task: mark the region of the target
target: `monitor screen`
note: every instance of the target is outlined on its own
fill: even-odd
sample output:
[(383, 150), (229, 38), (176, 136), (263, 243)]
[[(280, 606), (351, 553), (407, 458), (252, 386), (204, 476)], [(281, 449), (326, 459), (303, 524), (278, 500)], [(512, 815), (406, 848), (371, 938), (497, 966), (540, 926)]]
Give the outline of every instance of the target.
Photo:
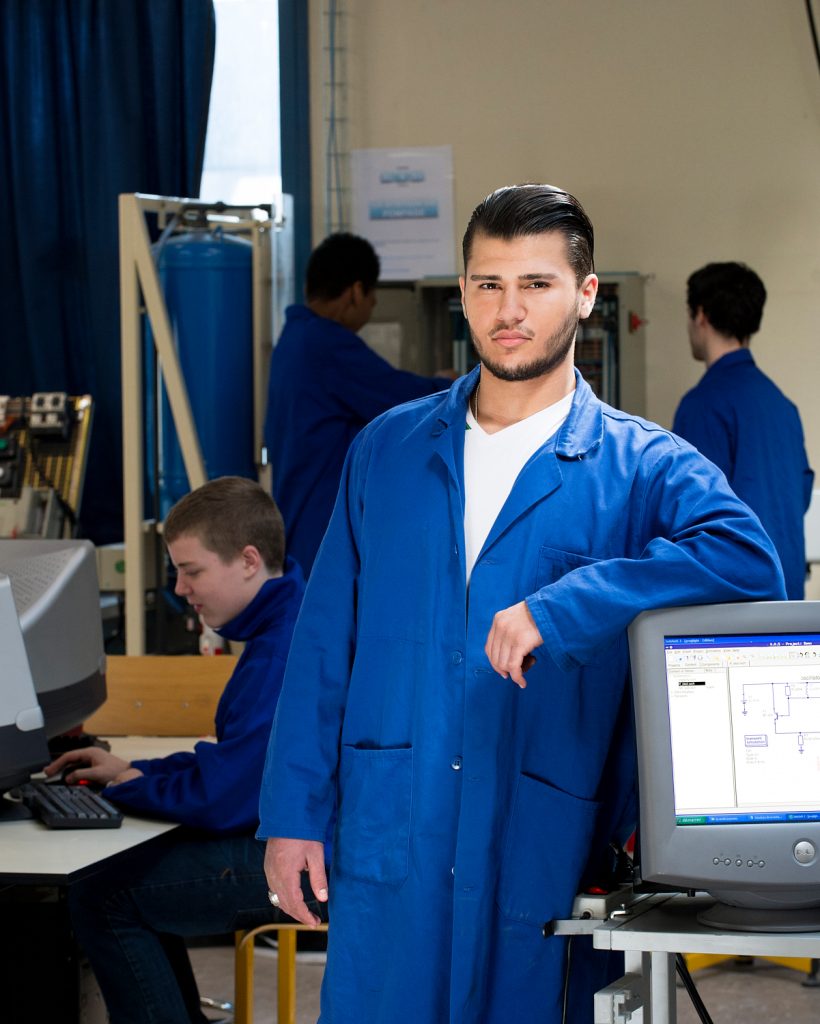
[(679, 826), (820, 821), (820, 632), (673, 636), (664, 637), (676, 822)]
[(820, 927), (820, 880), (820, 602), (765, 602), (669, 609), (645, 613), (636, 619), (629, 631), (635, 705), (640, 790), (639, 870), (642, 880), (685, 890), (706, 890), (734, 910), (719, 906), (711, 915), (721, 927), (800, 929)]

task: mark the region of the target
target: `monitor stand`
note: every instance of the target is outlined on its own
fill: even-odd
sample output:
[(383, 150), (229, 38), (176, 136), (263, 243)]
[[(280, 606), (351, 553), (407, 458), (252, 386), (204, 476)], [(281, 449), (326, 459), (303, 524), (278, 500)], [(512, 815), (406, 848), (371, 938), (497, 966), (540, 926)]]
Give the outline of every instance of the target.
[(707, 927), (722, 930), (748, 932), (781, 933), (795, 933), (820, 931), (820, 908), (798, 909), (781, 908), (773, 909), (763, 909), (739, 907), (723, 903), (718, 900), (709, 908), (698, 913), (697, 918), (698, 922)]

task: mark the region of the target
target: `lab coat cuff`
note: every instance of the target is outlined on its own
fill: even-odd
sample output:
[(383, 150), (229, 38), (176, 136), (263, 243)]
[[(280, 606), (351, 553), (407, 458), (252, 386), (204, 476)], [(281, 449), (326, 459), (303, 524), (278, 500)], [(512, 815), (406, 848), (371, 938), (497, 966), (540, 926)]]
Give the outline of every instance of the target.
[(543, 646), (557, 666), (563, 671), (568, 672), (576, 670), (580, 663), (566, 651), (548, 609), (548, 602), (536, 594), (526, 597), (526, 603), (538, 629), (543, 641)]
[(302, 827), (278, 823), (274, 820), (260, 821), (259, 827), (256, 833), (256, 838), (260, 840), (266, 840), (270, 838), (280, 838), (297, 839), (325, 843), (327, 838), (327, 830), (308, 827)]

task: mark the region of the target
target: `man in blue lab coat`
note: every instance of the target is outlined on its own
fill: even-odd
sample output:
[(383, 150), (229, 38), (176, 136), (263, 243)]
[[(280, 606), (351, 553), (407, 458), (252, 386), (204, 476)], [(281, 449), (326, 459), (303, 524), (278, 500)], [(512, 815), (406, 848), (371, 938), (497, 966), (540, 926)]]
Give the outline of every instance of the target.
[[(321, 1024), (442, 1024), (589, 1021), (592, 1016), (591, 948), (576, 938), (569, 957), (565, 939), (545, 934), (545, 923), (569, 915), (575, 894), (600, 866), (609, 843), (623, 841), (633, 827), (634, 767), (629, 708), (626, 627), (639, 611), (657, 606), (784, 597), (782, 574), (773, 548), (755, 516), (729, 489), (722, 474), (687, 444), (653, 424), (601, 404), (572, 365), (577, 322), (590, 314), (596, 295), (592, 227), (577, 199), (551, 186), (523, 185), (494, 191), (474, 212), (464, 237), (463, 307), (482, 364), (447, 392), (395, 408), (364, 429), (351, 448), (328, 533), (306, 592), (272, 734), (260, 804), (260, 837), (267, 837), (266, 871), (272, 902), (306, 923), (317, 920), (301, 901), (300, 870), (307, 869), (314, 894), (329, 901), (331, 925)], [(330, 880), (325, 874), (322, 840), (335, 815), (334, 853)]]
[(450, 387), (451, 377), (428, 378), (394, 368), (365, 344), (357, 333), (370, 320), (375, 305), (379, 258), (368, 240), (346, 233), (335, 233), (324, 240), (312, 253), (306, 270), (305, 305), (291, 305), (286, 312), (286, 322), (271, 359), (268, 401), (264, 434), (273, 472), (273, 494), (283, 514), (289, 552), (308, 576), (330, 518), (349, 445), (360, 429), (376, 416), (397, 404)]
[(673, 429), (722, 469), (735, 492), (756, 512), (780, 556), (789, 599), (803, 599), (806, 573), (804, 517), (810, 503), (814, 474), (808, 464), (799, 410), (756, 365), (749, 348), (751, 336), (759, 330), (767, 294), (763, 282), (752, 269), (738, 262), (708, 264), (691, 275), (687, 281), (688, 332), (693, 358), (706, 364), (706, 372), (700, 382), (683, 397), (674, 418)]

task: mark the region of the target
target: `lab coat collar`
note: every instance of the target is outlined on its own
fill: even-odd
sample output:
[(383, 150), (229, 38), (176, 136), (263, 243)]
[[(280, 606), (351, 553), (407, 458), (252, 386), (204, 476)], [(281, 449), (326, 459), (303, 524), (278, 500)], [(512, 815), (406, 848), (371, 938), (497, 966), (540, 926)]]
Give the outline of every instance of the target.
[[(601, 404), (579, 372), (575, 368), (576, 386), (570, 411), (556, 438), (555, 450), (558, 457), (571, 460), (582, 458), (599, 447), (603, 439), (603, 416)], [(467, 402), (478, 382), (480, 368), (476, 367), (469, 373), (456, 381), (446, 394), (445, 399), (439, 407), (431, 432), (432, 436), (441, 440), (452, 426), (457, 426), (463, 434)], [(453, 450), (443, 445), (436, 446), (453, 472), (451, 458), (446, 457), (445, 452)]]
[[(579, 460), (600, 446), (603, 436), (603, 414), (601, 404), (576, 369), (576, 387), (570, 411), (554, 442), (548, 441), (531, 457), (517, 478), (485, 541), (479, 559), (531, 508), (562, 486), (561, 460)], [(478, 381), (479, 371), (477, 367), (454, 384), (438, 408), (431, 432), (434, 450), (448, 469), (450, 494), (449, 509), (454, 536), (463, 538), (464, 496), (463, 461), (466, 407), (468, 400)]]
[(556, 444), (556, 454), (561, 458), (572, 460), (581, 459), (601, 446), (603, 439), (603, 411), (601, 403), (576, 367), (575, 371), (576, 387), (571, 408), (567, 418), (558, 433)]

